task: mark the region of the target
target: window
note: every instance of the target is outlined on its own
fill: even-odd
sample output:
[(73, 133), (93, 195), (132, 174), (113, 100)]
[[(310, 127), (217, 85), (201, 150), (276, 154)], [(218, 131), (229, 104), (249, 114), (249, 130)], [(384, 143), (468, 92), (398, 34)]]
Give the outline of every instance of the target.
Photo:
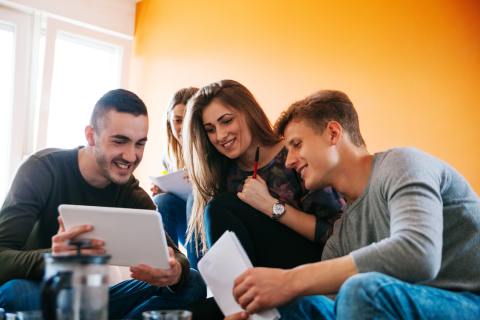
[(0, 102), (2, 116), (0, 118), (0, 144), (3, 150), (0, 154), (0, 201), (2, 201), (9, 185), (10, 177), (9, 171), (10, 165), (10, 153), (4, 150), (10, 150), (11, 140), (11, 130), (13, 103), (14, 77), (15, 53), (15, 31), (14, 26), (0, 21), (0, 46), (3, 50), (0, 50), (0, 74)]
[(91, 112), (96, 101), (107, 91), (120, 87), (121, 64), (122, 52), (120, 47), (91, 40), (66, 33), (59, 32), (55, 42), (55, 48), (51, 94), (50, 98), (46, 147), (70, 148), (85, 144), (84, 128), (88, 123)]
[[(0, 205), (2, 203), (17, 168), (28, 155), (47, 147), (70, 148), (85, 144), (84, 129), (89, 122), (89, 116), (96, 101), (108, 90), (125, 87), (127, 82), (132, 36), (118, 31), (119, 29), (105, 29), (101, 23), (119, 21), (125, 17), (125, 11), (111, 11), (112, 6), (126, 9), (130, 8), (134, 11), (135, 3), (122, 3), (115, 0), (96, 2), (87, 6), (80, 0), (75, 2), (81, 10), (89, 12), (97, 7), (103, 11), (101, 20), (89, 19), (101, 25), (74, 20), (75, 12), (70, 12), (69, 18), (11, 1), (0, 3), (0, 149)], [(32, 5), (47, 6), (45, 10), (56, 10), (56, 2), (42, 3), (31, 0)], [(86, 18), (81, 12), (78, 16)]]

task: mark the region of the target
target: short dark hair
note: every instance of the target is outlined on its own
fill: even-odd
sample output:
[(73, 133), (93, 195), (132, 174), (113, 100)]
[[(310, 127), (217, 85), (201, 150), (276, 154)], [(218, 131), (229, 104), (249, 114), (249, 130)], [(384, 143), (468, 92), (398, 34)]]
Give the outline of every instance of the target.
[(294, 103), (285, 111), (279, 117), (275, 125), (275, 129), (278, 134), (283, 136), (286, 128), (289, 123), (294, 120), (304, 120), (315, 130), (322, 132), (326, 127), (329, 121), (337, 121), (348, 134), (353, 144), (359, 147), (365, 146), (364, 140), (360, 132), (358, 116), (354, 107), (348, 96), (344, 92), (333, 90), (321, 90), (301, 100)]
[(135, 116), (143, 115), (148, 116), (146, 105), (144, 103), (137, 95), (130, 91), (123, 89), (116, 89), (107, 92), (99, 99), (95, 105), (91, 116), (90, 123), (94, 128), (98, 128), (98, 120), (104, 117), (105, 114), (112, 109), (118, 112), (127, 113), (131, 114)]

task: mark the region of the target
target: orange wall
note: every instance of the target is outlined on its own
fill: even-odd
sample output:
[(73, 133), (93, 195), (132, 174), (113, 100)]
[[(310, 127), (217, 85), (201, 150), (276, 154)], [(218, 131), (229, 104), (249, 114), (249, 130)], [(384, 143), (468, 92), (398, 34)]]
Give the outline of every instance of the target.
[(235, 79), (243, 83), (254, 93), (272, 121), (290, 103), (320, 88), (341, 89), (349, 95), (359, 111), (362, 130), (370, 151), (374, 152), (395, 146), (416, 146), (445, 160), (457, 168), (480, 194), (480, 2), (455, 0), (351, 1), (214, 0), (204, 1), (168, 0), (143, 0), (137, 4), (135, 43), (131, 87), (143, 97), (149, 107), (151, 122), (150, 139), (142, 166), (137, 173), (144, 187), (148, 186), (147, 175), (156, 173), (160, 159), (161, 116), (171, 94), (178, 88), (193, 85), (198, 86), (225, 78)]

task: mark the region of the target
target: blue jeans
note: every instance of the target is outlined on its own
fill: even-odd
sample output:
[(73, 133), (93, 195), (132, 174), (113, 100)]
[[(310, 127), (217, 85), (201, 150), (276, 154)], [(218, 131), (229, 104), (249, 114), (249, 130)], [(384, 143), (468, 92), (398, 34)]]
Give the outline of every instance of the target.
[(417, 284), (411, 284), (377, 272), (369, 272), (356, 275), (348, 279), (341, 287), (334, 304), (326, 303), (325, 296), (311, 296), (298, 299), (292, 303), (288, 304), (280, 309), (281, 314), (287, 319), (334, 319), (335, 315), (337, 319), (470, 319), (480, 319), (480, 294), (468, 292), (455, 292)]
[(161, 214), (164, 227), (167, 233), (176, 245), (182, 244), (186, 249), (191, 268), (198, 269), (197, 264), (202, 255), (197, 255), (195, 246), (193, 240), (186, 244), (186, 234), (188, 221), (190, 216), (193, 202), (193, 197), (191, 194), (186, 201), (170, 193), (163, 193), (155, 196), (153, 200), (157, 207), (158, 212)]
[[(191, 269), (188, 280), (176, 292), (172, 292), (169, 288), (152, 286), (147, 283), (136, 280), (128, 280), (120, 283), (110, 288), (109, 301), (109, 317), (113, 319), (127, 318), (132, 319), (140, 318), (143, 311), (158, 309), (185, 308), (189, 305), (206, 297), (206, 287), (201, 277), (197, 271)], [(41, 309), (41, 282), (21, 279), (14, 279), (0, 286), (0, 308), (4, 308), (8, 312), (35, 310)]]
[(41, 309), (41, 282), (21, 279), (15, 279), (7, 282), (0, 286), (0, 308), (4, 308), (6, 312), (27, 311)]
[(335, 320), (334, 307), (334, 301), (326, 296), (319, 296), (308, 296), (297, 299), (285, 305), (278, 308), (281, 315), (281, 319), (296, 320), (304, 320), (308, 319), (323, 320)]
[(206, 298), (206, 286), (197, 270), (191, 269), (189, 279), (176, 292), (172, 292), (169, 288), (153, 286), (141, 281), (135, 280), (128, 280), (120, 283), (110, 288), (109, 307), (109, 318), (114, 319), (120, 319), (124, 318), (133, 319), (141, 319), (142, 312), (150, 310), (171, 309), (184, 309), (191, 304), (198, 301)]

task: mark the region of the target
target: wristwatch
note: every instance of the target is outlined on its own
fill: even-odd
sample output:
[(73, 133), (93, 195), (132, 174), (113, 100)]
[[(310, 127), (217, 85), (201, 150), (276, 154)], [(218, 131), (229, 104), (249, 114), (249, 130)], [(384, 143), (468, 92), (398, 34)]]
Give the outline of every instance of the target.
[(278, 200), (273, 204), (272, 211), (272, 219), (277, 221), (278, 220), (284, 215), (286, 211), (286, 207), (284, 202), (279, 200)]

